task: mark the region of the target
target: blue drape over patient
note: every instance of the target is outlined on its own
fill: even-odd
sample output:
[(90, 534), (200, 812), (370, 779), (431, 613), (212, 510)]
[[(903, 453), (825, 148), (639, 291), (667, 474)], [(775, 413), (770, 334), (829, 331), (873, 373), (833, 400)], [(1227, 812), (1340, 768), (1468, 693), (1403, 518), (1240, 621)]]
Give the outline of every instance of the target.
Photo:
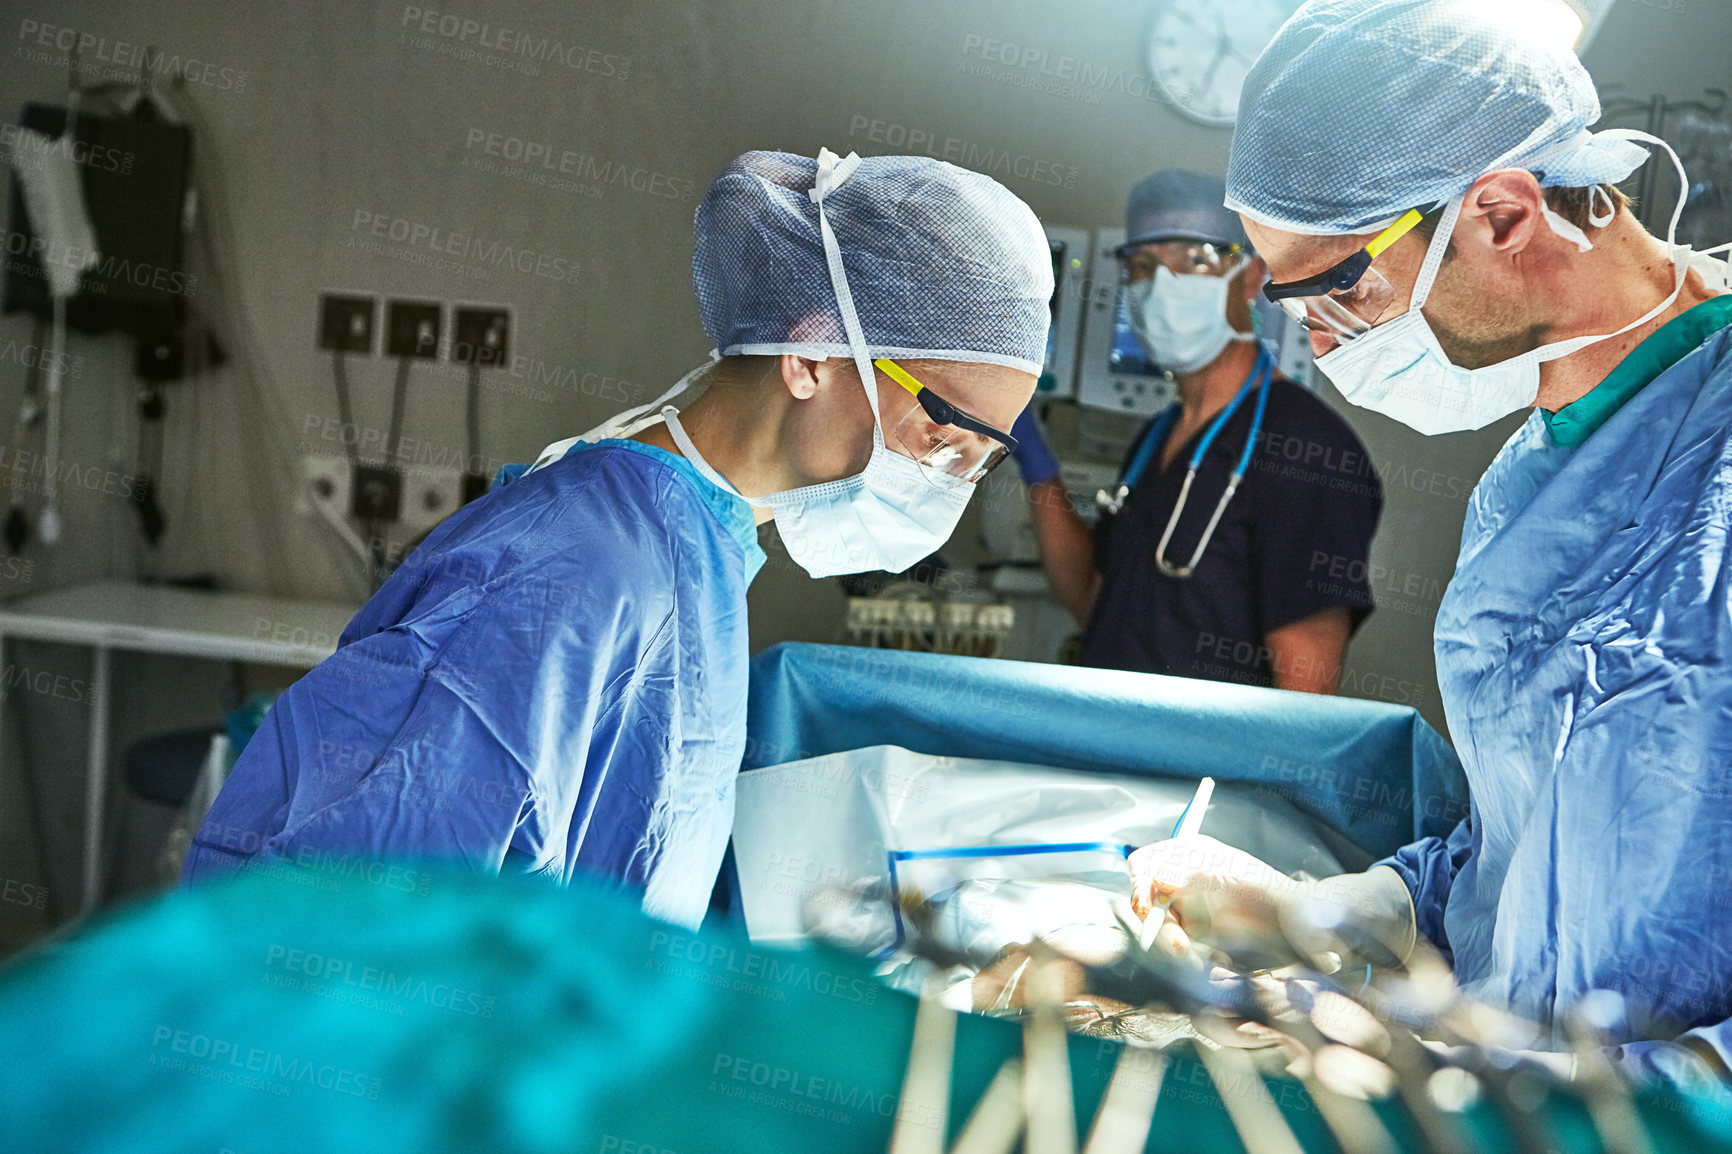
[(194, 879), (228, 871), (251, 859), (280, 859), (342, 872), (382, 859), (435, 858), (484, 871), (533, 872), (567, 880), (580, 871), (642, 886), (650, 914), (695, 927), (703, 915), (732, 824), (734, 779), (744, 749), (747, 669), (746, 586), (762, 559), (749, 506), (700, 477), (683, 458), (637, 442), (580, 443), (559, 462), (526, 475), (453, 515), (396, 571), (350, 624), (336, 653), (284, 693), (240, 758), (189, 851), (184, 877)]
[[(1577, 448), (1554, 443), (1543, 413), (1535, 412), (1488, 469), (1470, 504), (1457, 571), (1438, 614), (1436, 644), (1440, 688), (1472, 794), (1472, 814), (1447, 842), (1433, 837), (1405, 848), (1391, 861), (1412, 888), (1422, 931), (1452, 952), (1457, 975), (1469, 993), (1539, 1020), (1567, 1014), (1593, 988), (1617, 990), (1661, 1037), (1686, 1028), (1732, 1060), (1732, 839), (1732, 332), (1722, 328), (1648, 384)], [(1668, 1064), (1664, 1044), (1636, 1043), (1623, 1054), (1638, 1069)]]

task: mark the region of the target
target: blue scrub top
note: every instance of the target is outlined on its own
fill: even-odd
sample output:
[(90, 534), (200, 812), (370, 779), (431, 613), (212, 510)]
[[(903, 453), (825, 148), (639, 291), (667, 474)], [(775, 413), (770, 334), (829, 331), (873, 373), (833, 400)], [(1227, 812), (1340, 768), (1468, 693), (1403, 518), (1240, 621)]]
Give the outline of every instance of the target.
[[(1185, 443), (1164, 472), (1153, 459), (1117, 514), (1105, 516), (1096, 533), (1096, 562), (1103, 581), (1084, 635), (1081, 665), (1267, 686), (1274, 684), (1267, 634), (1329, 608), (1348, 607), (1355, 630), (1374, 608), (1369, 551), (1382, 506), (1382, 483), (1368, 453), (1347, 423), (1314, 394), (1281, 377), (1272, 382), (1264, 422), (1246, 474), (1189, 581), (1167, 577), (1157, 568), (1154, 556), (1202, 431)], [(1185, 564), (1200, 539), (1250, 436), (1255, 406), (1247, 400), (1224, 425), (1205, 455), (1166, 554), (1170, 562)], [(1142, 432), (1130, 455), (1159, 424), (1158, 416)]]
[(763, 560), (750, 506), (706, 480), (683, 458), (637, 441), (610, 440), (575, 446), (565, 457), (487, 494), (444, 521), (384, 584), (346, 629), (336, 653), (283, 693), (244, 752), (194, 840), (183, 874), (191, 881), (273, 858), (390, 883), (383, 860), (436, 859), (487, 872), (538, 873), (568, 882), (579, 871), (642, 888), (646, 912), (693, 927), (701, 921), (732, 825), (734, 779), (744, 751), (748, 655), (745, 589)]
[(1610, 1032), (1631, 1072), (1687, 1077), (1687, 1046), (1724, 1070), (1732, 1067), (1732, 705), (1732, 326), (1732, 295), (1687, 310), (1637, 347), (1599, 389), (1555, 415), (1537, 409), (1490, 465), (1471, 498), (1456, 571), (1438, 614), (1435, 643), (1440, 692), (1472, 795), (1471, 813), (1450, 836), (1424, 838), (1387, 859), (1412, 892), (1420, 930), (1448, 955), (1466, 992), (1538, 1022), (1558, 1024), (1595, 989), (1622, 994), (1629, 1016)]

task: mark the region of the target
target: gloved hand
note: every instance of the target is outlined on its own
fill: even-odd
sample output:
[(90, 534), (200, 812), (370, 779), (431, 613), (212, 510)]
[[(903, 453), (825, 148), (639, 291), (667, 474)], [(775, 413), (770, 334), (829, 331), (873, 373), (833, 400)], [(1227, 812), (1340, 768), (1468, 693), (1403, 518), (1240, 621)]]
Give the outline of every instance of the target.
[(1013, 455), (1025, 485), (1035, 485), (1050, 481), (1059, 476), (1061, 466), (1047, 444), (1032, 402), (1015, 421), (1010, 434), (1019, 442)]
[[(1406, 962), (1416, 942), (1416, 920), (1407, 887), (1396, 872), (1386, 867), (1321, 879), (1285, 876), (1250, 854), (1203, 834), (1155, 843), (1135, 852), (1130, 860), (1133, 877), (1133, 910), (1140, 916), (1167, 919), (1155, 942), (1175, 953), (1189, 953), (1193, 937), (1229, 954), (1264, 966), (1274, 963), (1284, 941), (1307, 963), (1324, 972), (1370, 964), (1386, 968)], [(1170, 908), (1163, 914), (1157, 901), (1169, 898)]]
[[(1580, 1060), (1575, 1053), (1491, 1047), (1488, 1052), (1500, 1068), (1511, 1069), (1522, 1063), (1529, 1063), (1539, 1067), (1552, 1076), (1563, 1081), (1573, 1081), (1579, 1076)], [(1421, 1045), (1454, 1064), (1464, 1064), (1472, 1051), (1471, 1046), (1453, 1045), (1432, 1039), (1420, 1038)]]

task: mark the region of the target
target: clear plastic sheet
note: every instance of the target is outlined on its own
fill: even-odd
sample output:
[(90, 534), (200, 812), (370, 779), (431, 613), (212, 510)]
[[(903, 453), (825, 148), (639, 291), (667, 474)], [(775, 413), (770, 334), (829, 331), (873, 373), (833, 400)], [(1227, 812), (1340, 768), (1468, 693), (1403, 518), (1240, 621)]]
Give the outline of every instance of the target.
[[(794, 947), (809, 942), (818, 923), (825, 937), (881, 959), (885, 975), (896, 985), (913, 980), (902, 914), (916, 897), (928, 903), (929, 931), (957, 950), (980, 958), (1009, 945), (1075, 928), (1132, 922), (1127, 851), (1169, 837), (1197, 786), (1185, 779), (1111, 775), (1002, 761), (936, 757), (885, 744), (743, 773), (738, 782), (733, 847), (747, 929), (755, 942)], [(1253, 785), (1220, 783), (1201, 831), (1253, 853), (1281, 871), (1305, 870), (1319, 877), (1341, 872), (1344, 864), (1329, 848), (1321, 826), (1278, 796)]]

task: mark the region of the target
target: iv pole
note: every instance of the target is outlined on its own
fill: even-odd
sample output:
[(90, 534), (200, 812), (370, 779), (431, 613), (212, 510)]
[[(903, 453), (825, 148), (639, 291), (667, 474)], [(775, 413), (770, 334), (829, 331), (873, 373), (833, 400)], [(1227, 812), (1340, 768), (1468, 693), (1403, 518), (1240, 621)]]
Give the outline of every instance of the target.
[[(1628, 117), (1645, 111), (1647, 118), (1645, 130), (1653, 136), (1668, 139), (1664, 130), (1667, 120), (1674, 112), (1697, 111), (1711, 117), (1720, 117), (1725, 109), (1729, 95), (1721, 89), (1707, 88), (1708, 100), (1670, 100), (1662, 94), (1655, 93), (1647, 101), (1625, 96), (1612, 97), (1603, 104), (1602, 120)], [(1665, 214), (1656, 210), (1656, 192), (1661, 164), (1646, 164), (1641, 168), (1636, 195), (1638, 218), (1651, 233), (1662, 224)]]

